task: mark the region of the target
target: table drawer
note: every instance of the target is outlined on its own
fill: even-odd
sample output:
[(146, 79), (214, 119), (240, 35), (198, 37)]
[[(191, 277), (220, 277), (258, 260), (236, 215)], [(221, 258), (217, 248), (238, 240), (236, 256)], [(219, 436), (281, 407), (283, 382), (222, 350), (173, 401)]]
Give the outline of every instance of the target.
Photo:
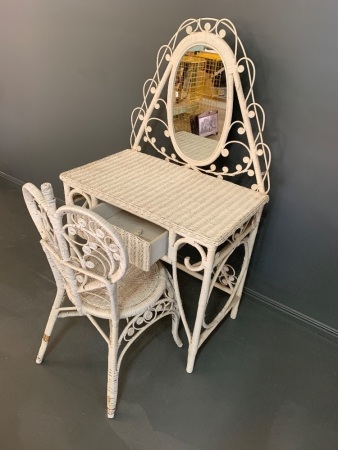
[(114, 206), (106, 203), (101, 203), (92, 210), (105, 219), (115, 227), (123, 240), (127, 248), (130, 263), (146, 271), (149, 269), (152, 264), (167, 254), (168, 244), (168, 231), (155, 224)]

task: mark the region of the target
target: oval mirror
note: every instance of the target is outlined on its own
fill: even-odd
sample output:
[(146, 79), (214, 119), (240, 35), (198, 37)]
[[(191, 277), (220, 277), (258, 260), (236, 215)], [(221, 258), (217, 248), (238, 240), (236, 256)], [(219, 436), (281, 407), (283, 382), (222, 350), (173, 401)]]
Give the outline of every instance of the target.
[(207, 45), (196, 45), (188, 49), (183, 55), (178, 63), (173, 84), (172, 100), (172, 123), (176, 142), (184, 159), (199, 162), (210, 160), (216, 149), (223, 129), (226, 118), (227, 74), (221, 57), (217, 51)]

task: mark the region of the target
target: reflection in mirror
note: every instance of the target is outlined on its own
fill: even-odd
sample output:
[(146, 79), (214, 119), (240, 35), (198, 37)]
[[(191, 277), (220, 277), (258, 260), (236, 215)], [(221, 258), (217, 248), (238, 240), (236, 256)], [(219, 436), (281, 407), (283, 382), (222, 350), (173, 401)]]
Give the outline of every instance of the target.
[(203, 45), (199, 45), (189, 49), (182, 57), (176, 72), (173, 96), (173, 119), (176, 141), (182, 153), (189, 158), (196, 161), (203, 161), (211, 157), (216, 148), (224, 125), (226, 106), (226, 72), (220, 55), (211, 48)]

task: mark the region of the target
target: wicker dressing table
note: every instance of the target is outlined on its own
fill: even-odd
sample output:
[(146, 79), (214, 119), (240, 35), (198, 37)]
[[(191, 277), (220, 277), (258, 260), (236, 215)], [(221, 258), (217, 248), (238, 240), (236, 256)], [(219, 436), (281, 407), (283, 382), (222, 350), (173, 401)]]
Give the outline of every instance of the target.
[[(144, 84), (144, 105), (135, 109), (132, 116), (131, 148), (63, 173), (60, 177), (64, 184), (66, 204), (72, 204), (79, 195), (85, 199), (89, 207), (100, 210), (119, 227), (128, 248), (131, 262), (146, 270), (153, 261), (161, 258), (171, 264), (176, 295), (189, 345), (187, 371), (192, 372), (198, 348), (228, 313), (236, 317), (246, 275), (263, 207), (268, 200), (270, 152), (262, 138), (264, 113), (253, 97), (253, 75), (252, 63), (246, 56), (233, 24), (225, 19), (190, 19), (183, 23), (168, 45), (160, 48), (155, 76)], [(212, 104), (224, 109), (225, 120), (213, 148), (208, 138), (187, 134), (173, 118), (173, 107), (177, 99), (177, 75), (184, 56), (202, 44), (219, 53), (223, 65), (221, 69), (226, 75), (226, 101), (215, 98)], [(196, 318), (191, 330), (188, 324), (184, 312), (177, 275), (179, 268), (202, 280)], [(211, 322), (205, 323), (205, 311), (214, 286), (224, 291), (224, 306)], [(178, 249), (184, 245), (194, 247), (200, 256), (200, 262), (191, 264), (188, 257), (180, 264), (177, 259)], [(227, 260), (240, 246), (244, 247), (242, 264), (236, 273)], [(193, 159), (194, 147), (185, 152), (179, 144), (182, 135), (197, 148), (198, 139), (203, 150), (195, 153), (203, 156), (203, 160)], [(253, 180), (250, 188), (241, 186), (230, 181), (241, 175)], [(238, 97), (241, 119), (232, 119), (233, 95)], [(244, 94), (240, 75), (244, 71), (249, 79), (249, 90)], [(164, 160), (142, 152), (148, 146), (158, 151)], [(223, 39), (231, 32), (235, 40), (235, 51)], [(229, 139), (230, 130), (237, 132), (238, 137)], [(209, 94), (201, 94), (204, 104), (209, 99)], [(150, 239), (144, 239), (149, 224)], [(166, 117), (155, 115), (163, 109)], [(157, 142), (156, 135), (161, 137), (161, 147)], [(120, 214), (128, 216), (118, 221)], [(189, 73), (189, 67), (185, 66), (185, 74)], [(163, 139), (167, 139), (168, 144), (163, 144)], [(231, 162), (236, 156), (239, 161)]]

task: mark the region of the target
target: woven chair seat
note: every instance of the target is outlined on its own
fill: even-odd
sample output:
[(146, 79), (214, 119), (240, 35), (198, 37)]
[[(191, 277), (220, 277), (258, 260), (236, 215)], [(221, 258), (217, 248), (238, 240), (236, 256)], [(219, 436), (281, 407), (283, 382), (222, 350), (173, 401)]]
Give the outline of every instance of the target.
[[(130, 265), (123, 278), (117, 282), (117, 291), (118, 305), (120, 318), (127, 318), (144, 312), (156, 302), (164, 291), (166, 286), (166, 275), (164, 267), (160, 262), (152, 265), (150, 271), (145, 272), (135, 266)], [(88, 292), (84, 292), (80, 294), (83, 305), (83, 311), (94, 316), (107, 319), (111, 317), (111, 303), (107, 289), (103, 288)]]

